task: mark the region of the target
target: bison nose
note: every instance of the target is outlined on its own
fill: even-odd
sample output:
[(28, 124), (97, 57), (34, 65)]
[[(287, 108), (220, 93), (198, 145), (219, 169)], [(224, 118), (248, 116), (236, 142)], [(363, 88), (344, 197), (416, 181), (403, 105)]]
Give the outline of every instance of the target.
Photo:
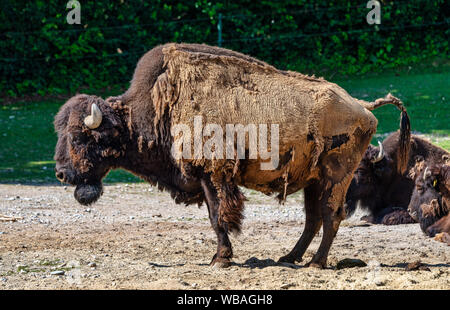
[(64, 181), (64, 172), (60, 171), (56, 171), (55, 175), (58, 180), (60, 181)]

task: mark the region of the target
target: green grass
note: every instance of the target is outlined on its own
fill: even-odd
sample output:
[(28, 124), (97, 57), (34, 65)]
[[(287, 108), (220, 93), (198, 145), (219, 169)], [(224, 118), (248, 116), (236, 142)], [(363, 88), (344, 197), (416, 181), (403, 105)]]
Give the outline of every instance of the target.
[[(412, 131), (435, 135), (450, 135), (450, 72), (445, 73), (436, 73), (396, 76), (395, 74), (376, 77), (352, 79), (335, 82), (345, 89), (353, 96), (357, 98), (372, 101), (380, 97), (384, 97), (389, 92), (401, 99), (405, 104), (411, 120)], [(393, 105), (387, 105), (375, 110), (374, 113), (379, 122), (377, 133), (385, 133), (394, 131), (399, 128), (399, 112)]]
[[(43, 101), (43, 102), (21, 103), (5, 106), (0, 106), (0, 183), (30, 183), (34, 184), (55, 183), (53, 153), (57, 139), (53, 127), (53, 118), (63, 101)], [(354, 97), (370, 101), (383, 97), (389, 92), (402, 99), (406, 106), (410, 116), (413, 131), (431, 135), (432, 141), (450, 151), (450, 72), (445, 73), (429, 73), (397, 76), (394, 74), (339, 80), (334, 81), (344, 88)], [(399, 111), (393, 106), (388, 105), (373, 111), (379, 121), (377, 138), (382, 140), (383, 134), (397, 130), (399, 125)], [(118, 170), (110, 172), (105, 182), (136, 182), (140, 180), (125, 171)]]
[[(54, 174), (55, 163), (53, 159), (54, 151), (57, 139), (53, 126), (53, 119), (59, 108), (65, 102), (57, 101), (46, 101), (44, 102), (24, 103), (4, 106), (0, 106), (0, 183), (26, 183), (30, 184), (49, 183), (57, 183)], [(105, 181), (108, 182), (135, 182), (140, 180), (136, 177), (122, 170), (117, 170), (110, 173)]]

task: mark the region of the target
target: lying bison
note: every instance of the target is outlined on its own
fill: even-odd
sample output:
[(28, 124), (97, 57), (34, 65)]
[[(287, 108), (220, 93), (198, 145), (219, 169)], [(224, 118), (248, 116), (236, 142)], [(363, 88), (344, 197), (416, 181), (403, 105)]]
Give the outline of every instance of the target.
[(417, 136), (410, 134), (410, 126), (408, 116), (403, 112), (400, 130), (391, 134), (377, 147), (369, 145), (356, 171), (346, 196), (346, 206), (347, 216), (352, 216), (358, 204), (364, 209), (369, 210), (369, 216), (365, 217), (368, 222), (389, 225), (413, 223), (417, 222), (409, 214), (407, 210), (414, 187), (414, 182), (409, 176), (409, 172), (414, 166), (418, 156), (422, 157), (428, 163), (443, 164), (442, 156), (448, 153), (443, 149)]
[[(78, 95), (65, 102), (54, 120), (58, 138), (55, 157), (57, 179), (77, 186), (73, 195), (82, 204), (94, 203), (102, 195), (102, 180), (111, 169), (123, 168), (169, 192), (178, 204), (206, 203), (212, 226), (218, 237), (218, 247), (211, 264), (223, 267), (230, 265), (232, 249), (228, 235), (230, 231), (240, 232), (245, 197), (239, 189), (239, 185), (269, 194), (277, 193), (280, 200), (304, 187), (305, 194), (306, 223), (302, 236), (291, 252), (279, 260), (286, 262), (300, 260), (315, 235), (323, 224), (323, 237), (319, 248), (309, 265), (321, 267), (325, 266), (329, 250), (340, 223), (345, 216), (344, 205), (345, 195), (354, 171), (376, 130), (377, 120), (369, 110), (388, 103), (403, 107), (399, 100), (389, 95), (372, 103), (353, 98), (339, 86), (321, 79), (287, 71), (281, 71), (265, 63), (245, 55), (225, 49), (194, 44), (168, 44), (152, 49), (140, 59), (129, 88), (123, 95), (105, 100), (95, 96)], [(251, 159), (248, 138), (244, 148), (239, 151), (247, 156), (237, 156), (234, 138), (227, 148), (233, 150), (231, 158), (224, 159), (216, 155), (217, 149), (212, 150), (213, 155), (209, 160), (196, 154), (191, 158), (176, 158), (173, 151), (179, 149), (177, 128), (197, 130), (203, 124), (215, 124), (216, 130), (232, 125), (270, 124), (279, 130), (278, 144), (270, 146), (277, 160), (268, 163), (261, 154)]]
[(442, 233), (446, 242), (450, 244), (450, 165), (444, 164), (428, 166), (422, 158), (418, 158), (416, 165), (410, 172), (411, 178), (416, 182), (408, 209), (412, 217), (416, 219), (420, 224), (421, 229), (428, 235), (432, 237), (438, 234)]

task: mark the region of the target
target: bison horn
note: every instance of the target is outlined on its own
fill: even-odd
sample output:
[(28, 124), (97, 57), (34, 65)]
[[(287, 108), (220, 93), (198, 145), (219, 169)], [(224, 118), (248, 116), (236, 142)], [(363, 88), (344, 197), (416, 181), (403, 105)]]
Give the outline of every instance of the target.
[(100, 126), (100, 125), (102, 121), (102, 114), (100, 110), (96, 104), (92, 104), (91, 107), (91, 115), (87, 116), (84, 120), (85, 125), (89, 128), (91, 129), (95, 129)]
[(431, 172), (429, 171), (428, 167), (426, 167), (424, 173), (423, 178), (424, 182), (428, 176), (429, 177), (431, 176)]
[(376, 163), (382, 160), (385, 156), (383, 146), (381, 142), (379, 141), (378, 140), (379, 148), (379, 152), (376, 158), (372, 160), (372, 163)]

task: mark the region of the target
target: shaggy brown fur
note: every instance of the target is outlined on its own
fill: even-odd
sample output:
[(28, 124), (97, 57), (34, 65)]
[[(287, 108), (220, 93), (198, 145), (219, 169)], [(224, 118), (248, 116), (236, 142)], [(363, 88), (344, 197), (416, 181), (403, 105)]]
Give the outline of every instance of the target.
[[(110, 169), (124, 168), (162, 189), (168, 190), (177, 203), (197, 203), (206, 202), (212, 226), (218, 237), (218, 247), (212, 263), (221, 266), (228, 266), (233, 253), (227, 233), (240, 230), (245, 198), (239, 190), (239, 185), (258, 190), (268, 194), (277, 193), (280, 200), (305, 187), (306, 224), (304, 233), (295, 248), (280, 261), (292, 262), (301, 258), (322, 223), (324, 232), (322, 242), (310, 265), (324, 267), (329, 249), (341, 221), (345, 215), (343, 204), (352, 175), (376, 129), (377, 121), (369, 110), (385, 104), (393, 104), (402, 108), (401, 102), (390, 95), (373, 103), (357, 100), (337, 85), (318, 78), (306, 76), (299, 73), (279, 70), (263, 62), (239, 53), (220, 48), (194, 44), (167, 44), (153, 49), (143, 56), (138, 63), (129, 89), (121, 96), (109, 98), (105, 101), (95, 96), (79, 95), (72, 98), (62, 107), (55, 120), (58, 139), (55, 157), (57, 164), (57, 178), (78, 186), (74, 196), (80, 203), (89, 204), (99, 198), (102, 192), (101, 181)], [(189, 159), (175, 160), (170, 153), (174, 141), (170, 131), (178, 124), (192, 124), (192, 117), (201, 115), (204, 123), (217, 124), (223, 128), (230, 124), (279, 124), (279, 150), (280, 164), (273, 170), (260, 170), (262, 159)], [(83, 122), (94, 102), (104, 115), (99, 128), (89, 129)]]
[(450, 219), (449, 215), (450, 209), (450, 166), (446, 164), (428, 166), (422, 158), (419, 158), (413, 169), (411, 169), (410, 175), (415, 181), (415, 186), (411, 200), (408, 209), (411, 214), (419, 221), (421, 228), (426, 234), (432, 237), (439, 233), (450, 233)]
[(225, 180), (225, 176), (221, 174), (211, 174), (211, 181), (216, 190), (217, 196), (220, 202), (219, 209), (219, 216), (218, 220), (220, 225), (225, 224), (227, 229), (230, 231), (240, 232), (243, 218), (244, 202), (246, 199), (237, 186), (231, 179)]

